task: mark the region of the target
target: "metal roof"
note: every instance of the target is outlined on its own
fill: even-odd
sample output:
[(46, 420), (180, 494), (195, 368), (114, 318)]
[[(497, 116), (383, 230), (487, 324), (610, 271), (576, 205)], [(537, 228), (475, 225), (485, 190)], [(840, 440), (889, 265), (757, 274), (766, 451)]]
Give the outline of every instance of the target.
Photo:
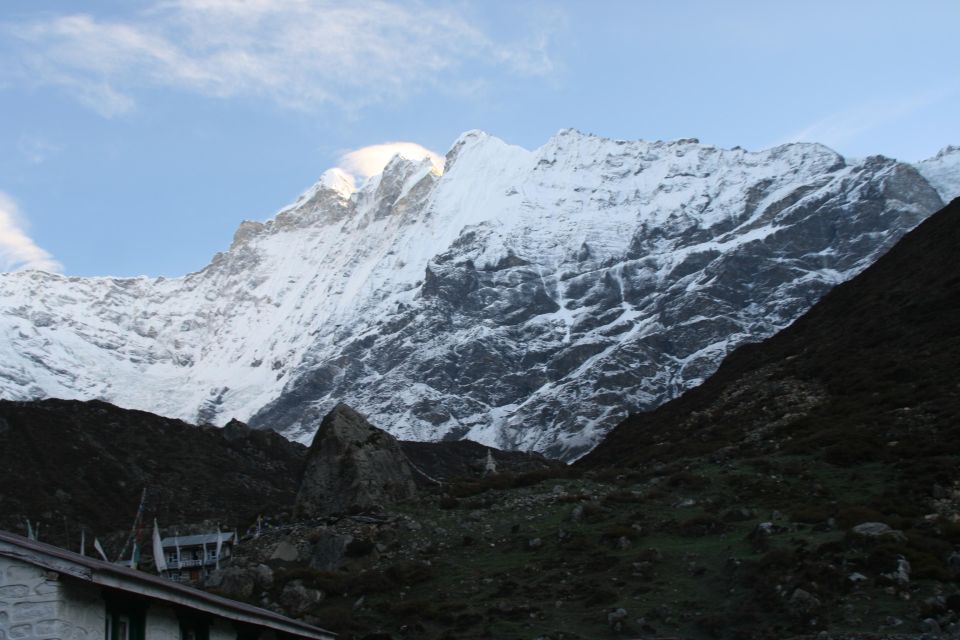
[(200, 611), (238, 622), (256, 625), (311, 640), (334, 640), (336, 634), (268, 610), (225, 598), (156, 576), (82, 555), (4, 531), (0, 531), (0, 555), (54, 571), (67, 577)]
[[(180, 546), (181, 547), (208, 544), (217, 544), (218, 533), (209, 533), (207, 534), (199, 534), (183, 536), (175, 536), (163, 538), (160, 543), (164, 548)], [(221, 532), (222, 542), (234, 542), (234, 532)]]

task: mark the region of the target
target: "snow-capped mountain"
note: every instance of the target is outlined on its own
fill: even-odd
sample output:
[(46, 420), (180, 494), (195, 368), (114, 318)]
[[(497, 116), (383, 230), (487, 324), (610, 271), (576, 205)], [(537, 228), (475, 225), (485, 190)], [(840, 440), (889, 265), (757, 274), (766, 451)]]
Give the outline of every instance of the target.
[(299, 199), (267, 222), (241, 223), (232, 245), (201, 271), (176, 279), (70, 278), (36, 271), (0, 274), (0, 395), (5, 398), (94, 398), (194, 421), (223, 423), (235, 416), (308, 443), (322, 415), (341, 399), (368, 415), (371, 422), (405, 439), (469, 438), (503, 448), (533, 449), (569, 459), (584, 452), (629, 411), (651, 408), (705, 379), (734, 346), (771, 335), (805, 311), (831, 286), (858, 273), (943, 202), (934, 187), (951, 184), (952, 170), (924, 164), (934, 188), (914, 167), (878, 156), (851, 162), (819, 144), (790, 144), (759, 152), (711, 147), (690, 139), (667, 142), (619, 141), (564, 130), (533, 152), (476, 131), (462, 135), (447, 154), (445, 171), (399, 157), (357, 191), (349, 177), (333, 169)]
[(960, 195), (960, 146), (950, 145), (942, 149), (933, 157), (915, 164), (917, 169), (938, 192), (945, 203), (950, 201)]

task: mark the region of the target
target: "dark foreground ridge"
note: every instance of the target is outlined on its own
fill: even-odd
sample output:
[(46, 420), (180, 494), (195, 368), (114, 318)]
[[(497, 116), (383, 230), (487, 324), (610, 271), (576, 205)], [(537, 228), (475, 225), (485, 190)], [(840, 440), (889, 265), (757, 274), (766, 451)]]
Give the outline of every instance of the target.
[[(81, 528), (104, 539), (108, 554), (119, 550), (137, 511), (143, 489), (147, 489), (145, 515), (157, 518), (162, 527), (177, 528), (181, 534), (211, 530), (217, 526), (243, 531), (260, 515), (290, 521), (308, 460), (308, 447), (289, 441), (275, 432), (252, 429), (235, 420), (222, 427), (198, 426), (140, 411), (123, 409), (105, 402), (49, 399), (38, 401), (0, 401), (0, 529), (26, 534), (25, 519), (40, 525), (42, 540), (74, 549), (79, 545)], [(398, 459), (396, 466), (411, 466), (416, 483), (427, 488), (454, 478), (481, 478), (488, 453), (501, 471), (525, 471), (562, 466), (537, 454), (499, 451), (470, 441), (430, 443), (401, 442), (392, 451)], [(382, 492), (371, 491), (376, 480), (366, 473), (330, 487), (339, 498), (322, 508), (332, 513), (373, 507)], [(370, 484), (362, 495), (345, 491), (358, 481)], [(396, 442), (385, 432), (367, 425), (376, 438)], [(344, 404), (330, 415), (351, 414), (365, 420)], [(391, 455), (370, 468), (378, 471), (391, 461)], [(331, 460), (346, 453), (340, 449), (331, 452)]]
[(25, 402), (0, 401), (0, 528), (23, 533), (25, 517), (41, 524), (41, 540), (76, 547), (82, 526), (95, 535), (130, 530), (144, 486), (148, 489), (147, 512), (165, 524), (221, 523), (228, 530), (293, 502), (307, 449), (273, 432), (251, 430), (235, 421), (222, 429), (210, 426), (199, 427), (145, 412), (128, 410), (100, 401), (49, 400)]

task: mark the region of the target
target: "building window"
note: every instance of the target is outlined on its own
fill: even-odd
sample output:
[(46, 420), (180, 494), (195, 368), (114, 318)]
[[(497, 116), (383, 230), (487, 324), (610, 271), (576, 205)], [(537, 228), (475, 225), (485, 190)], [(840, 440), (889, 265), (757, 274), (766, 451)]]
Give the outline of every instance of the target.
[(180, 640), (209, 640), (209, 633), (210, 623), (208, 619), (198, 616), (181, 614), (179, 619), (180, 625)]
[(105, 640), (145, 640), (145, 622), (146, 604), (137, 601), (106, 598), (106, 627)]

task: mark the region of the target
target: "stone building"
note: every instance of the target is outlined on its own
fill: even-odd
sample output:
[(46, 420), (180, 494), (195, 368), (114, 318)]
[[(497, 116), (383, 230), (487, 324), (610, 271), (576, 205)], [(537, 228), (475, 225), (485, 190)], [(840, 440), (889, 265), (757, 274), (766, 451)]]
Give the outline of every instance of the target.
[(0, 639), (13, 640), (333, 640), (335, 634), (276, 613), (207, 593), (172, 581), (68, 551), (0, 530)]

